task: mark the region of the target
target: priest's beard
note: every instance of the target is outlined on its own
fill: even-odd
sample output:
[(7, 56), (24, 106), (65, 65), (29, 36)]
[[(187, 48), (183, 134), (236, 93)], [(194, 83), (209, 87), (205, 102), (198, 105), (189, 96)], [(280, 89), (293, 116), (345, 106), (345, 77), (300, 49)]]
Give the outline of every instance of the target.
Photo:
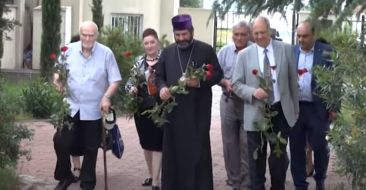
[(193, 42), (193, 37), (189, 38), (191, 39), (185, 40), (176, 40), (176, 45), (177, 43), (178, 48), (183, 49), (187, 49)]

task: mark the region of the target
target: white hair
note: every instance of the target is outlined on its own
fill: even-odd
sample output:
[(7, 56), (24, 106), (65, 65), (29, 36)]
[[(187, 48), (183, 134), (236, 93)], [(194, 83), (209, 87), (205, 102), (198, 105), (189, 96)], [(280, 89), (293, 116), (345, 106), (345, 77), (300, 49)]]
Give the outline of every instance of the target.
[(79, 28), (79, 33), (81, 33), (81, 30), (86, 27), (92, 26), (95, 30), (97, 36), (99, 34), (99, 30), (97, 24), (95, 22), (91, 21), (85, 21), (83, 22), (82, 22)]
[(232, 28), (233, 30), (239, 28), (246, 28), (250, 34), (251, 29), (250, 25), (244, 20), (243, 20), (241, 21), (240, 21), (233, 26)]

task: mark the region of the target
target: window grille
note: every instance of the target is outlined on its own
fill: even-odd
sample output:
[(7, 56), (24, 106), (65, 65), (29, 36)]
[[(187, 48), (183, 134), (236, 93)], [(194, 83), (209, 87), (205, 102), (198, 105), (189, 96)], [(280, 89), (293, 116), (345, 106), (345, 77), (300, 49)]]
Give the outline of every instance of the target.
[(134, 36), (139, 37), (142, 35), (143, 22), (143, 15), (131, 14), (112, 14), (112, 27), (122, 27), (125, 33), (128, 33)]
[(14, 0), (5, 0), (5, 4), (14, 4)]

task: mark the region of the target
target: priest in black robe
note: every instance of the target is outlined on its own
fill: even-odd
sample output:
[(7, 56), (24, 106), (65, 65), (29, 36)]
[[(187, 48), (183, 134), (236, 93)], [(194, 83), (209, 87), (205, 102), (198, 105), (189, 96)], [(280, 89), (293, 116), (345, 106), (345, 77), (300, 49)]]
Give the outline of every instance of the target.
[[(164, 49), (159, 60), (156, 75), (156, 81), (160, 94), (160, 98), (164, 101), (168, 101), (172, 96), (168, 88), (173, 85), (177, 85), (178, 80), (185, 79), (186, 88), (189, 93), (185, 95), (174, 95), (175, 99), (178, 104), (172, 111), (166, 115), (167, 122), (164, 126), (163, 151), (162, 172), (162, 190), (209, 190), (213, 189), (213, 180), (209, 130), (210, 130), (211, 117), (212, 95), (211, 87), (219, 82), (222, 77), (222, 71), (219, 65), (215, 52), (211, 46), (193, 38), (194, 31), (190, 15), (176, 15), (172, 20), (175, 43)], [(198, 68), (205, 64), (211, 64), (213, 67), (212, 75), (205, 80), (197, 79), (182, 78), (186, 70), (188, 64), (194, 68)]]

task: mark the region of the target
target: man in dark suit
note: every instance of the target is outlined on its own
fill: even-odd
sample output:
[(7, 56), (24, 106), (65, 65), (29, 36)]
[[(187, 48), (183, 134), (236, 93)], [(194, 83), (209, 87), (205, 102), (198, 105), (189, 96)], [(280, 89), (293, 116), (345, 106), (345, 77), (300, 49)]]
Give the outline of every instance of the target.
[(329, 127), (330, 121), (336, 116), (335, 112), (330, 112), (321, 98), (316, 95), (316, 87), (315, 78), (312, 71), (315, 66), (321, 66), (330, 67), (332, 63), (330, 56), (332, 49), (329, 45), (315, 40), (314, 28), (309, 21), (305, 21), (297, 27), (297, 37), (299, 45), (295, 46), (295, 54), (297, 61), (299, 80), (299, 91), (300, 109), (299, 118), (295, 126), (291, 131), (290, 136), (291, 168), (294, 184), (297, 190), (306, 190), (308, 185), (306, 181), (307, 176), (306, 171), (306, 156), (305, 152), (306, 140), (308, 140), (314, 152), (314, 163), (316, 186), (316, 190), (325, 190), (324, 183), (328, 166), (329, 158), (329, 148), (325, 137)]
[[(290, 126), (294, 126), (297, 119), (299, 110), (298, 99), (297, 69), (292, 46), (276, 40), (271, 39), (270, 25), (268, 19), (264, 17), (259, 17), (254, 20), (252, 30), (255, 43), (239, 53), (233, 75), (233, 92), (240, 98), (244, 100), (244, 128), (247, 132), (249, 161), (249, 170), (251, 185), (251, 190), (265, 190), (265, 177), (267, 157), (267, 142), (269, 141), (254, 124), (263, 120), (262, 110), (265, 104), (270, 107), (271, 111), (276, 111), (278, 114), (270, 118), (273, 125), (272, 129), (276, 133), (280, 132), (282, 137), (287, 140)], [(280, 149), (282, 152), (280, 156), (276, 156), (274, 150), (275, 146), (275, 142), (269, 142), (271, 150), (269, 158), (269, 166), (271, 177), (271, 189), (276, 190), (285, 190), (284, 184), (289, 161), (286, 152), (286, 144), (281, 144)], [(257, 71), (259, 76), (266, 76), (270, 74), (273, 89), (273, 93), (270, 94), (260, 87), (260, 82), (257, 75)], [(252, 155), (259, 148), (256, 160)], [(263, 141), (263, 147), (260, 146)]]

